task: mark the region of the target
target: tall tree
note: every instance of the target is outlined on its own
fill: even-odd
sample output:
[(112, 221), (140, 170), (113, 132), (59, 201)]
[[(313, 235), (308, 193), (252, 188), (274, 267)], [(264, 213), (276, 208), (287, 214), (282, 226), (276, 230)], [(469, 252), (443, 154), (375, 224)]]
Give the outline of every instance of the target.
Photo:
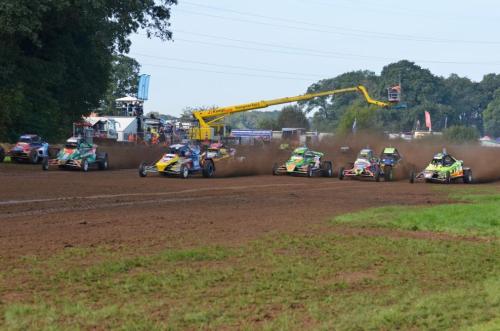
[(494, 137), (500, 137), (500, 89), (497, 89), (494, 95), (494, 99), (489, 103), (484, 113), (484, 124), (485, 132), (490, 135)]
[(135, 59), (121, 54), (113, 55), (112, 67), (109, 80), (107, 92), (102, 101), (101, 108), (101, 113), (106, 114), (114, 114), (116, 109), (115, 100), (127, 95), (132, 96), (137, 96), (139, 76), (141, 66)]
[(278, 117), (277, 122), (279, 128), (300, 128), (309, 129), (309, 122), (306, 116), (299, 106), (295, 105), (290, 105), (292, 106), (287, 106), (283, 107)]
[(142, 1), (110, 0), (79, 1), (73, 0), (2, 0), (0, 6), (0, 98), (0, 139), (12, 139), (18, 134), (24, 131), (36, 132), (53, 139), (65, 136), (73, 121), (97, 108), (107, 89), (111, 70), (112, 56), (114, 52), (122, 53), (128, 51), (131, 43), (128, 36), (142, 28), (148, 36), (156, 36), (164, 40), (171, 39), (172, 34), (169, 28), (170, 8), (178, 0), (146, 0)]

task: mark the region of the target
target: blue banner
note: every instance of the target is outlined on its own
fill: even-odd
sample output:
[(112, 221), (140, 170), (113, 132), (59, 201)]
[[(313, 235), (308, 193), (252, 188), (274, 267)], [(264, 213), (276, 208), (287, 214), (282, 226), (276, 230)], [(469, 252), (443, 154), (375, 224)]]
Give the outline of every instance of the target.
[(138, 99), (143, 100), (148, 100), (149, 84), (150, 79), (150, 75), (144, 74), (139, 77), (138, 94)]

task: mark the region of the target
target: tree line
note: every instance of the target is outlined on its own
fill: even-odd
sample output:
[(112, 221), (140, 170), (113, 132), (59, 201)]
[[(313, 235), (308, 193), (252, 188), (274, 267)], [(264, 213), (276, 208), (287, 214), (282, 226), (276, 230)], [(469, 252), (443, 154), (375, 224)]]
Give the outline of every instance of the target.
[(116, 90), (117, 78), (123, 74), (115, 70), (118, 62), (126, 62), (127, 58), (122, 56), (129, 51), (131, 43), (129, 36), (140, 29), (150, 37), (154, 36), (168, 41), (172, 36), (169, 26), (171, 6), (177, 3), (177, 0), (147, 0), (139, 1), (117, 0), (98, 0), (86, 1), (64, 0), (1, 0), (0, 8), (0, 140), (13, 140), (18, 135), (25, 132), (39, 133), (49, 140), (54, 140), (66, 137), (72, 122), (79, 120), (81, 116), (97, 109), (109, 107), (109, 102)]
[[(402, 88), (402, 98), (400, 104), (388, 109), (379, 109), (366, 103), (360, 95), (352, 93), (319, 98), (299, 103), (298, 106), (283, 106), (283, 114), (278, 114), (273, 122), (266, 118), (254, 120), (256, 128), (265, 129), (279, 128), (281, 123), (287, 123), (287, 126), (311, 128), (318, 131), (344, 133), (351, 131), (354, 121), (358, 130), (405, 132), (411, 131), (417, 128), (424, 129), (425, 123), (424, 114), (427, 110), (431, 115), (433, 131), (455, 128), (452, 132), (458, 133), (457, 128), (467, 128), (465, 135), (470, 137), (472, 132), (478, 134), (486, 134), (496, 137), (500, 136), (500, 75), (492, 73), (485, 75), (479, 83), (452, 73), (447, 79), (434, 74), (410, 61), (403, 60), (385, 66), (379, 76), (371, 71), (357, 71), (345, 73), (333, 78), (320, 80), (309, 87), (306, 92), (310, 93), (356, 86), (361, 84), (367, 87), (371, 96), (376, 99), (387, 100), (387, 88), (399, 84)], [(310, 115), (309, 121), (305, 124), (306, 115)], [(246, 121), (240, 118), (238, 122), (243, 123)]]

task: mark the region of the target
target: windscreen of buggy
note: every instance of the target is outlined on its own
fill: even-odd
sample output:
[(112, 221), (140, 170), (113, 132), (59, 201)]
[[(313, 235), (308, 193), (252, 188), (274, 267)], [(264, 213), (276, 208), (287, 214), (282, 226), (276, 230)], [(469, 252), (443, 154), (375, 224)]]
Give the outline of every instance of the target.
[(32, 138), (28, 137), (21, 137), (18, 142), (28, 143), (32, 143)]
[(390, 153), (384, 153), (383, 155), (382, 153), (382, 158), (385, 159), (391, 159), (393, 160), (397, 158), (398, 157), (394, 154)]
[(431, 162), (432, 165), (437, 166), (442, 166), (443, 164), (443, 158), (434, 158)]

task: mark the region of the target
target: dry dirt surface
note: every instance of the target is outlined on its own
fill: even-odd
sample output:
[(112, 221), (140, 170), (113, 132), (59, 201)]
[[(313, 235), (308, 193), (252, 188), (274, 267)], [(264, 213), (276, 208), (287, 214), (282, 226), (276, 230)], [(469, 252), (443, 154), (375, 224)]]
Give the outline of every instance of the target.
[(439, 195), (432, 185), (420, 184), (412, 185), (404, 181), (386, 183), (382, 182), (345, 180), (341, 181), (335, 178), (319, 178), (278, 177), (267, 175), (208, 179), (193, 177), (186, 180), (154, 176), (139, 178), (136, 170), (91, 171), (87, 173), (76, 171), (42, 171), (39, 166), (7, 164), (0, 164), (0, 251), (3, 258), (17, 258), (24, 255), (48, 255), (59, 252), (67, 247), (122, 246), (150, 249), (216, 243), (234, 245), (272, 233), (313, 233), (327, 226), (327, 220), (338, 214), (370, 207), (392, 204), (431, 204), (444, 202), (445, 197)]

